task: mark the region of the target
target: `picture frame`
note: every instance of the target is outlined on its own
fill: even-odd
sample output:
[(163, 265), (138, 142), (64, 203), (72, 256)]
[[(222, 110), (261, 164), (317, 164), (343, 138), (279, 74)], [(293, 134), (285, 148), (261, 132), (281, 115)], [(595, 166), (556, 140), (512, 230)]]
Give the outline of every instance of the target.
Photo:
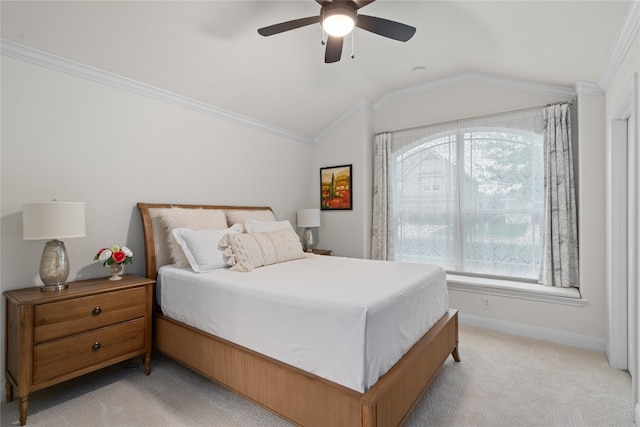
[(320, 202), (321, 210), (352, 210), (352, 164), (347, 165), (333, 166), (320, 168)]

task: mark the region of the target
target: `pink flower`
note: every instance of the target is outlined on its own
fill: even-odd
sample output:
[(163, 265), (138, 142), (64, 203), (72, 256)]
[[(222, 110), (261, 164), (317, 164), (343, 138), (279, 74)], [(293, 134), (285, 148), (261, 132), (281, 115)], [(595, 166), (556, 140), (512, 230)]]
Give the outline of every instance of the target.
[(115, 263), (121, 263), (125, 261), (126, 257), (126, 255), (124, 251), (120, 250), (112, 253), (112, 258)]

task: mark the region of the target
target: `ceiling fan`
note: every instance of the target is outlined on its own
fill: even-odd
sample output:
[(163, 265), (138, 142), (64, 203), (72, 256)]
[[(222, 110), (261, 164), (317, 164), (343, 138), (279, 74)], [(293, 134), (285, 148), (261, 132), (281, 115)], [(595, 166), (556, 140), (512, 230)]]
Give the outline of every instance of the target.
[(293, 20), (280, 23), (258, 29), (258, 33), (264, 36), (269, 36), (321, 22), (323, 28), (328, 34), (325, 52), (325, 63), (331, 63), (339, 61), (341, 57), (343, 44), (343, 37), (351, 32), (354, 26), (385, 37), (404, 42), (408, 41), (414, 35), (416, 28), (397, 22), (381, 18), (366, 15), (358, 14), (358, 10), (376, 0), (314, 0), (321, 5), (320, 15)]

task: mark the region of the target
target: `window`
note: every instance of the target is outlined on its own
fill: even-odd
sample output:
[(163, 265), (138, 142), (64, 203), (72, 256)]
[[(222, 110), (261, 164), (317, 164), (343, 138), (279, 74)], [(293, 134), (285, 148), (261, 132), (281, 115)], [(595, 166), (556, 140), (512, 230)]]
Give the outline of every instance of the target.
[[(543, 140), (542, 132), (534, 133), (535, 126), (505, 125), (504, 116), (500, 117), (456, 122), (448, 126), (436, 126), (419, 135), (412, 135), (391, 152), (391, 189), (393, 193), (391, 208), (394, 260), (439, 264), (450, 272), (537, 279), (540, 269), (542, 247), (544, 182)], [(530, 110), (531, 122), (536, 122), (536, 112)]]

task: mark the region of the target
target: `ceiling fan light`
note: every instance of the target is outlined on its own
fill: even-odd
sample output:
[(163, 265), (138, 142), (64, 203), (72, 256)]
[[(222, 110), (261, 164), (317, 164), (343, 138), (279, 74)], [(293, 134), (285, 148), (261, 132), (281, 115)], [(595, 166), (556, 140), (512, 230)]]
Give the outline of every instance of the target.
[(341, 37), (350, 33), (353, 29), (355, 25), (355, 20), (357, 15), (354, 10), (346, 7), (335, 6), (333, 8), (326, 10), (322, 23), (324, 30), (330, 35), (336, 37)]

